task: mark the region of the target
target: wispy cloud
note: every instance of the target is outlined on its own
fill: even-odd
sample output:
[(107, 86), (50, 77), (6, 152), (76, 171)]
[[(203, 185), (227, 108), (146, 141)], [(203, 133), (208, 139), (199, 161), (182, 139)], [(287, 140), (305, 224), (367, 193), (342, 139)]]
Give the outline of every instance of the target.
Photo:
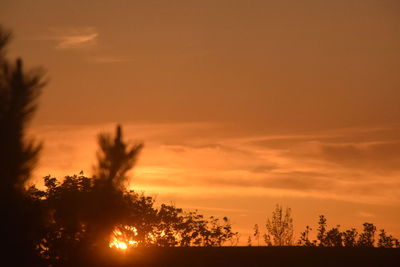
[(55, 42), (54, 48), (62, 50), (77, 49), (86, 48), (91, 47), (97, 44), (99, 34), (94, 27), (76, 27), (72, 28), (54, 28), (50, 29), (50, 33), (35, 39), (42, 40), (50, 40)]
[(66, 32), (63, 36), (59, 36), (58, 39), (59, 41), (56, 47), (56, 48), (61, 49), (72, 49), (86, 47), (91, 46), (96, 44), (98, 35), (100, 35), (92, 28), (84, 28), (80, 29), (75, 29), (70, 32)]
[(98, 64), (105, 63), (118, 63), (129, 62), (133, 60), (127, 58), (115, 56), (93, 56), (95, 57), (90, 57), (86, 59), (88, 62), (95, 63), (100, 63)]
[[(53, 44), (53, 48), (57, 50), (87, 50), (91, 49), (90, 53), (83, 58), (86, 62), (98, 64), (119, 63), (127, 62), (131, 62), (133, 60), (122, 55), (117, 55), (106, 52), (98, 46), (99, 42), (99, 33), (96, 28), (92, 27), (78, 27), (70, 28), (72, 27), (66, 28), (53, 28), (49, 29), (49, 33), (43, 35), (35, 38), (31, 38), (31, 40), (38, 40), (51, 41)], [(95, 51), (92, 50), (96, 47)]]

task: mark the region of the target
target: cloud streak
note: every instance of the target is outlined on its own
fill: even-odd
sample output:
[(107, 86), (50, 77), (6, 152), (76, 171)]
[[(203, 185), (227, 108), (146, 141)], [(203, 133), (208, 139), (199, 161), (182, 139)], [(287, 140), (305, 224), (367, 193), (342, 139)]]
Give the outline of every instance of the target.
[(96, 57), (91, 57), (87, 58), (87, 61), (93, 63), (97, 63), (101, 64), (108, 63), (119, 63), (130, 62), (131, 60), (127, 58), (114, 56), (94, 56)]
[(74, 49), (86, 47), (95, 45), (97, 41), (97, 38), (99, 35), (94, 29), (90, 28), (86, 28), (84, 29), (74, 30), (74, 31), (70, 33), (66, 33), (62, 36), (56, 37), (57, 41), (58, 39), (58, 43), (56, 46), (57, 49)]
[(51, 33), (43, 37), (36, 38), (39, 40), (50, 40), (55, 42), (54, 48), (60, 50), (82, 49), (92, 47), (96, 45), (98, 41), (99, 34), (95, 28), (91, 27), (77, 27), (73, 28), (55, 28), (51, 29)]
[[(129, 125), (125, 126), (126, 136), (134, 136), (140, 133), (139, 140), (145, 140), (145, 149), (134, 172), (131, 184), (143, 188), (155, 187), (174, 188), (179, 191), (195, 186), (200, 187), (231, 188), (237, 190), (237, 194), (247, 194), (246, 191), (260, 190), (271, 193), (275, 191), (288, 195), (309, 195), (315, 197), (338, 199), (344, 199), (351, 201), (398, 203), (400, 198), (400, 163), (400, 142), (393, 139), (392, 131), (385, 130), (361, 131), (356, 130), (350, 131), (339, 130), (335, 132), (305, 135), (259, 136), (255, 137), (243, 135), (228, 137), (212, 124)], [(54, 128), (45, 132), (47, 146), (43, 156), (43, 165), (49, 170), (41, 169), (46, 175), (51, 170), (57, 170), (56, 174), (64, 172), (65, 175), (84, 169), (86, 173), (90, 173), (96, 147), (95, 138), (96, 134), (106, 128), (112, 130), (112, 126), (103, 125), (98, 127), (88, 127), (78, 130), (71, 126), (59, 131)], [(358, 135), (360, 131), (369, 142), (360, 142)], [(197, 131), (203, 131), (202, 136), (192, 134)], [(55, 157), (63, 146), (64, 153)], [(70, 136), (65, 142), (65, 136)]]

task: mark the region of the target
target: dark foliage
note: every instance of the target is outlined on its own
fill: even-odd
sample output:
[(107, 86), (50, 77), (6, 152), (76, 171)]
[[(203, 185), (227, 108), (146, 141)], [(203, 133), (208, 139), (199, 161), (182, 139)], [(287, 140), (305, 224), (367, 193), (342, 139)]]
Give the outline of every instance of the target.
[[(173, 206), (162, 204), (158, 209), (154, 205), (154, 200), (144, 195), (125, 191), (120, 196), (119, 202), (114, 202), (114, 217), (108, 217), (108, 221), (113, 224), (109, 231), (102, 235), (98, 231), (98, 224), (92, 222), (97, 218), (103, 221), (103, 214), (96, 214), (93, 209), (94, 202), (96, 202), (93, 179), (82, 176), (69, 176), (61, 184), (55, 178), (45, 177), (46, 190), (42, 191), (32, 188), (32, 196), (43, 202), (49, 211), (48, 224), (46, 234), (41, 241), (38, 248), (42, 256), (49, 261), (71, 263), (77, 259), (109, 246), (113, 242), (113, 238), (129, 247), (129, 241), (134, 242), (135, 247), (220, 246), (225, 242), (232, 239), (237, 233), (232, 232), (231, 225), (227, 218), (219, 219), (212, 217), (207, 219), (202, 215), (195, 212), (186, 212)], [(103, 235), (105, 240), (99, 240)], [(97, 228), (92, 229), (93, 225)]]

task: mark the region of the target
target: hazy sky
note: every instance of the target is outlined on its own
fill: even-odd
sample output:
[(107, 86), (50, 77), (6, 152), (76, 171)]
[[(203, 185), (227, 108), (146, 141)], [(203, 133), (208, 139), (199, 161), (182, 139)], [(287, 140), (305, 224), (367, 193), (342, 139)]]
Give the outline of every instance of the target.
[(246, 241), (254, 223), (263, 224), (276, 202), (292, 207), (298, 233), (307, 224), (315, 225), (319, 214), (326, 214), (330, 225), (359, 226), (366, 221), (371, 221), (400, 237), (400, 104), (400, 2), (396, 0), (321, 0), (183, 1), (105, 1), (1, 0), (0, 5), (0, 23), (14, 31), (14, 39), (9, 51), (11, 56), (21, 56), (29, 66), (42, 66), (47, 72), (49, 83), (44, 90), (32, 130), (37, 138), (46, 142), (37, 177), (51, 173), (59, 176), (84, 171), (90, 174), (96, 151), (95, 135), (102, 131), (112, 131), (115, 123), (124, 123), (127, 139), (144, 141), (145, 145), (130, 185), (158, 195), (159, 200), (173, 202), (182, 207), (197, 208), (209, 214), (229, 215)]

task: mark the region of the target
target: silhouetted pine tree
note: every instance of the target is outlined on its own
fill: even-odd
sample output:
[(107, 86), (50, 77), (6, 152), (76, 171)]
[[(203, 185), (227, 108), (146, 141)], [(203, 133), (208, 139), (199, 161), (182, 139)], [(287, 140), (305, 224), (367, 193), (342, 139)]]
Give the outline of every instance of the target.
[(135, 164), (138, 155), (143, 146), (142, 142), (131, 146), (123, 142), (122, 137), (122, 127), (118, 124), (116, 128), (116, 133), (114, 138), (107, 134), (99, 134), (98, 139), (99, 150), (97, 153), (98, 162), (95, 171), (94, 175), (100, 183), (107, 183), (117, 189), (124, 189), (124, 183), (127, 179), (127, 173)]
[[(37, 107), (37, 101), (41, 89), (44, 85), (41, 75), (36, 73), (26, 73), (23, 68), (23, 63), (21, 59), (17, 59), (14, 65), (2, 56), (0, 58), (0, 130), (0, 164), (1, 190), (10, 193), (16, 190), (22, 191), (27, 180), (28, 180), (37, 160), (41, 145), (26, 137), (25, 131), (27, 124), (31, 119)], [(10, 37), (9, 33), (5, 32), (0, 29), (0, 54), (4, 54), (4, 49)]]
[(22, 59), (17, 59), (12, 65), (5, 55), (5, 48), (10, 39), (11, 34), (0, 27), (0, 194), (1, 198), (0, 207), (0, 224), (2, 243), (7, 245), (4, 251), (9, 258), (16, 253), (20, 256), (13, 258), (16, 266), (35, 265), (35, 242), (40, 234), (41, 218), (39, 202), (31, 200), (25, 186), (37, 161), (41, 145), (26, 137), (26, 126), (31, 119), (37, 107), (37, 100), (41, 89), (44, 85), (41, 74), (24, 71)]
[(128, 180), (127, 173), (134, 165), (137, 159), (138, 154), (143, 146), (141, 143), (132, 145), (131, 146), (124, 142), (122, 138), (122, 128), (119, 124), (116, 128), (116, 133), (114, 138), (107, 134), (100, 134), (98, 137), (99, 150), (97, 154), (98, 161), (94, 169), (94, 184), (90, 199), (87, 219), (88, 247), (94, 249), (108, 247), (110, 237), (116, 225), (126, 220), (130, 213), (129, 207), (125, 198), (127, 191), (124, 184)]

